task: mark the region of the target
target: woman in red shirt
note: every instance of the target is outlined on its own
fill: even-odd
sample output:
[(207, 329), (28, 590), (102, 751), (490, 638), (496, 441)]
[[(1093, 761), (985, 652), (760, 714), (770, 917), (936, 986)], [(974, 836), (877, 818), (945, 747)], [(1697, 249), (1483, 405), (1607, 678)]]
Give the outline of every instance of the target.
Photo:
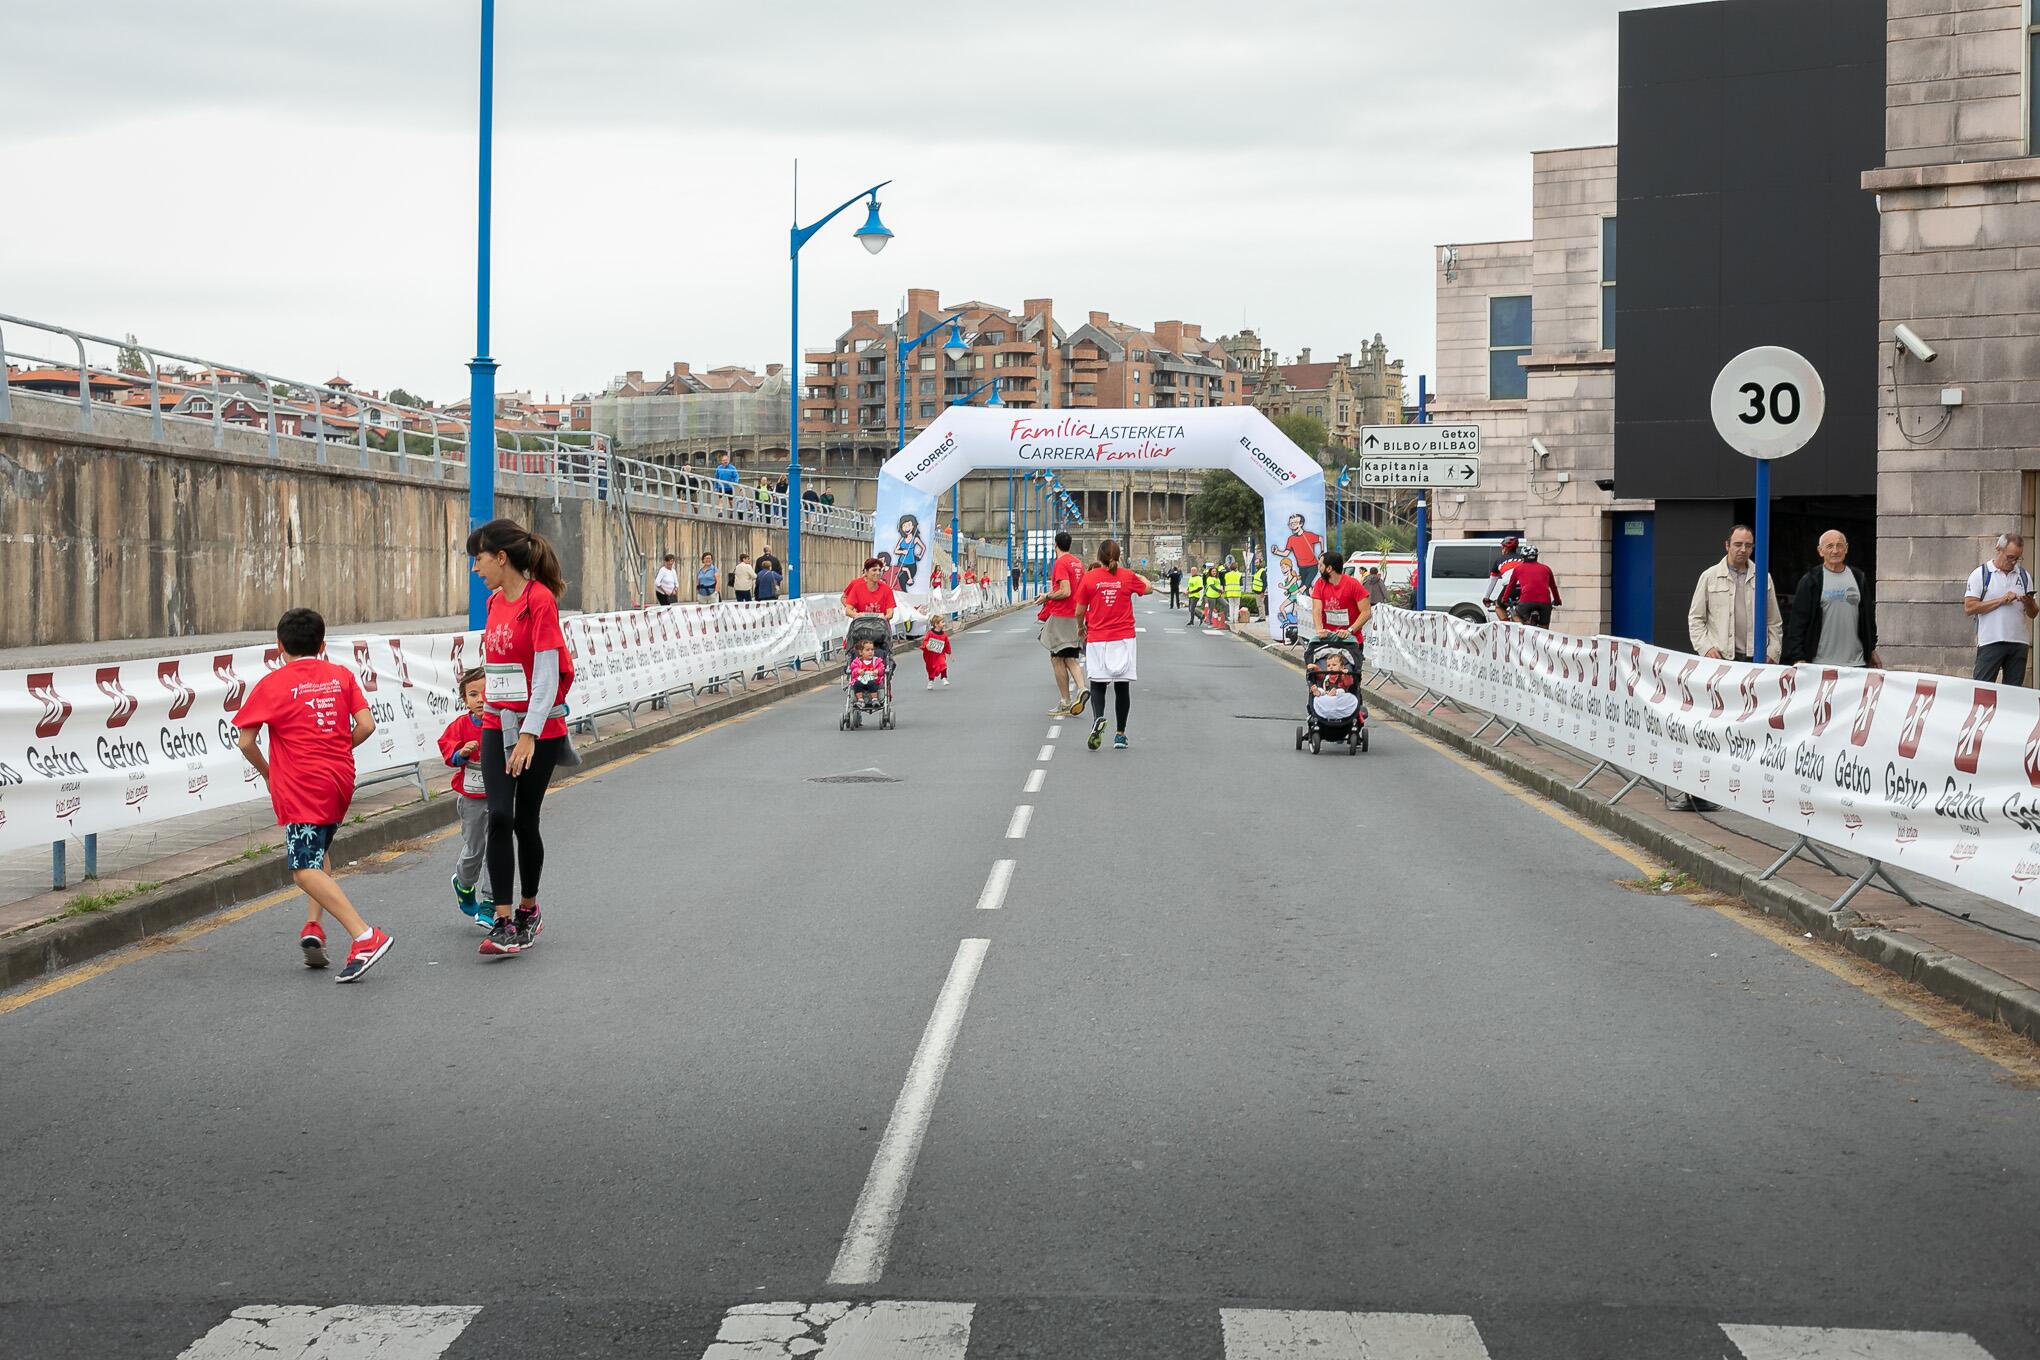
[(1371, 617), (1372, 603), (1362, 582), (1345, 574), (1343, 554), (1331, 550), (1323, 555), (1324, 572), (1311, 587), (1315, 633), (1343, 633), (1359, 639)]
[[(536, 898), (545, 854), (540, 827), (541, 807), (555, 766), (575, 761), (567, 735), (565, 702), (573, 680), (573, 665), (559, 620), (558, 595), (564, 588), (558, 558), (548, 541), (508, 519), (496, 519), (469, 534), (466, 546), (475, 573), (492, 590), (482, 642), (485, 682), (485, 704), (479, 761), (489, 814), (488, 867), (493, 899), (499, 904), (494, 928), (479, 949), (484, 956), (514, 955), (530, 947), (544, 928)], [(512, 900), (513, 868), (521, 890), (514, 913), (503, 913), (500, 904)]]
[(898, 605), (892, 585), (880, 578), (886, 564), (875, 555), (864, 560), (862, 577), (851, 580), (842, 593), (842, 601), (846, 612), (852, 616), (872, 614), (882, 616), (889, 621)]
[(1132, 603), (1135, 596), (1149, 593), (1147, 578), (1119, 566), (1121, 551), (1116, 541), (1108, 539), (1099, 544), (1097, 565), (1085, 573), (1074, 590), (1076, 621), (1085, 638), (1084, 674), (1088, 678), (1094, 723), (1086, 746), (1095, 751), (1101, 744), (1105, 725), (1104, 706), (1106, 684), (1113, 685), (1115, 727), (1114, 750), (1128, 749), (1125, 727), (1130, 708), (1130, 683), (1135, 679), (1136, 645)]

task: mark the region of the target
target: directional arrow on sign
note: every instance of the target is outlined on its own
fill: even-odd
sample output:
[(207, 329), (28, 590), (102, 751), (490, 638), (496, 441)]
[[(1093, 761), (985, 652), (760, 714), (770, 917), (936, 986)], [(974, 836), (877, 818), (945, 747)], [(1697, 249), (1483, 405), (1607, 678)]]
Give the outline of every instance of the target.
[(1364, 442), (1364, 446), (1369, 449), (1378, 448), (1380, 442), (1377, 436), (1369, 434)]

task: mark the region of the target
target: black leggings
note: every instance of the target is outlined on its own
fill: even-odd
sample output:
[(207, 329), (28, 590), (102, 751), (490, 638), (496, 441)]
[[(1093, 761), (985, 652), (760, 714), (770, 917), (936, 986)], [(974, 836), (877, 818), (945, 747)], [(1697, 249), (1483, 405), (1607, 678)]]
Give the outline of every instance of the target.
[[(1130, 708), (1130, 681), (1114, 681), (1110, 683), (1113, 690), (1116, 731), (1124, 733)], [(1105, 693), (1108, 682), (1094, 680), (1090, 685), (1092, 711), (1100, 721), (1103, 717)]]
[(500, 729), (488, 728), (483, 733), (479, 759), (486, 796), (489, 832), (486, 858), (492, 897), (501, 909), (512, 903), (513, 861), (525, 898), (536, 899), (544, 860), (544, 849), (540, 829), (541, 808), (553, 771), (567, 744), (565, 736), (537, 739), (531, 762), (523, 774), (514, 778), (507, 773), (504, 734)]

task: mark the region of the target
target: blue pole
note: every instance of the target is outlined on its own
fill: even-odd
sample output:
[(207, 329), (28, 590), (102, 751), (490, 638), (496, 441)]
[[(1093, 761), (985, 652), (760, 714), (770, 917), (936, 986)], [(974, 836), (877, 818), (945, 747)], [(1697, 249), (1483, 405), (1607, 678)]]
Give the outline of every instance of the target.
[[(471, 377), (468, 463), (470, 531), (495, 518), (494, 495), (496, 444), (494, 418), (496, 361), (490, 355), (489, 327), (492, 173), (493, 36), (494, 0), (482, 0), (481, 13), (478, 172), (476, 348), (469, 365)], [(470, 573), (468, 619), (471, 630), (485, 627), (489, 592), (479, 577)]]
[(1769, 575), (1769, 547), (1771, 504), (1770, 479), (1770, 460), (1759, 458), (1756, 462), (1754, 589), (1752, 644), (1752, 659), (1760, 664), (1768, 660), (1766, 604)]
[[(1428, 510), (1428, 489), (1419, 491), (1416, 507), (1416, 587), (1413, 603), (1416, 610), (1421, 611), (1426, 608), (1429, 569), (1428, 558), (1429, 531)], [(1419, 375), (1417, 424), (1428, 424), (1428, 375)]]
[(1007, 556), (1008, 570), (1007, 575), (1009, 593), (1015, 585), (1014, 566), (1014, 529), (1015, 483), (1014, 474), (1009, 468), (1008, 478), (1009, 501), (1007, 523), (1008, 551)]
[(799, 459), (799, 387), (803, 371), (798, 336), (799, 298), (799, 251), (802, 243), (799, 235), (796, 162), (795, 210), (790, 238), (790, 307), (789, 434), (787, 584), (789, 598), (799, 599), (802, 593), (800, 552), (802, 505), (801, 469)]

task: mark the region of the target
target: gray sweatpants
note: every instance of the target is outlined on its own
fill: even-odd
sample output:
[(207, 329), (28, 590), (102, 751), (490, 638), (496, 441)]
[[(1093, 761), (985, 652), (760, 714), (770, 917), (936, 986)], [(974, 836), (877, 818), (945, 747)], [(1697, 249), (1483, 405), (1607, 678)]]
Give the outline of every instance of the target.
[(462, 836), (461, 853), (454, 876), (463, 888), (472, 889), (477, 884), (484, 865), (488, 841), (488, 816), (487, 799), (458, 795)]

